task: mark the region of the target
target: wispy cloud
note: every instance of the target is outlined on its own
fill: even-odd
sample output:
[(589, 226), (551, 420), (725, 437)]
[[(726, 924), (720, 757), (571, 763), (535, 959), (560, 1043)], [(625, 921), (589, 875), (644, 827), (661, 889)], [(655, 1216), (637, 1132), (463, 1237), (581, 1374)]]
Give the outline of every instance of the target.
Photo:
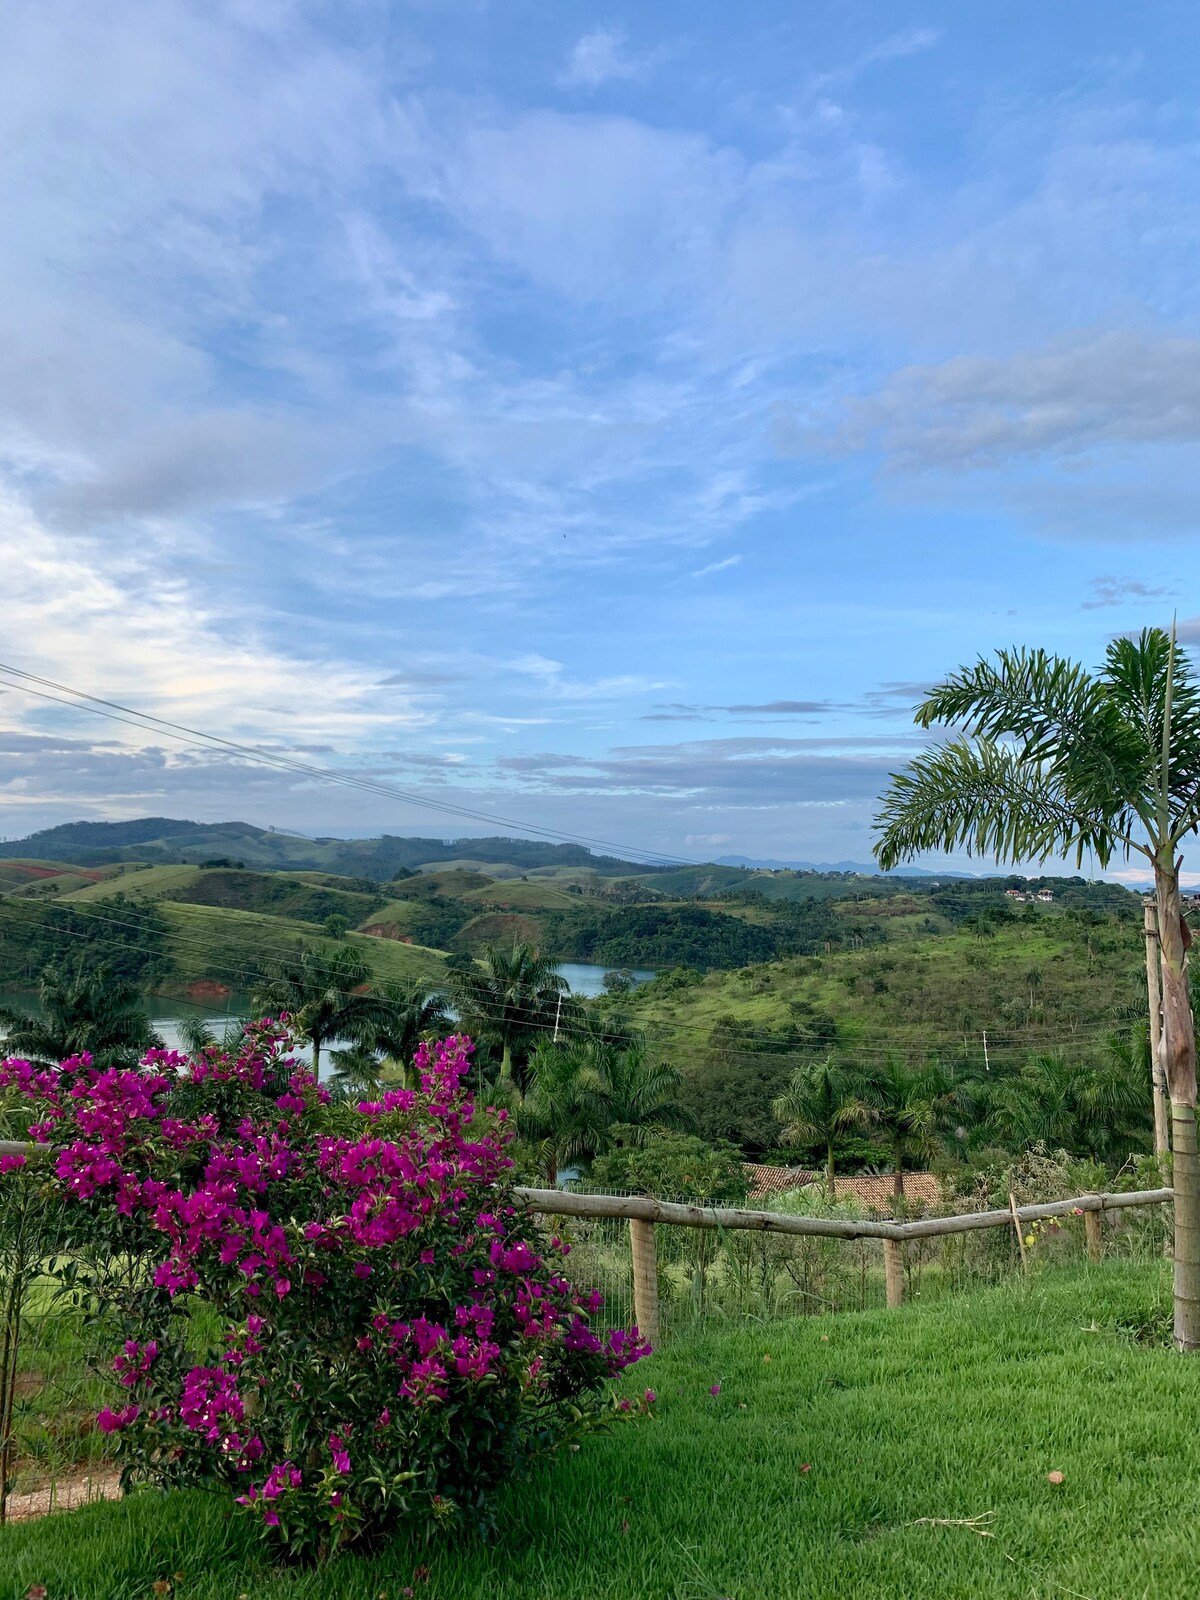
[(1103, 576), (1091, 579), (1092, 599), (1082, 602), (1082, 610), (1092, 610), (1115, 606), (1130, 600), (1152, 599), (1166, 596), (1174, 592), (1166, 587), (1152, 587), (1137, 579)]
[(699, 579), (729, 569), (741, 563), (744, 559), (742, 554), (734, 554), (724, 559), (717, 561), (692, 572), (691, 577)]
[(640, 77), (646, 69), (646, 60), (630, 54), (627, 49), (628, 37), (622, 30), (598, 26), (577, 40), (558, 79), (564, 87), (594, 89), (611, 80), (631, 80)]

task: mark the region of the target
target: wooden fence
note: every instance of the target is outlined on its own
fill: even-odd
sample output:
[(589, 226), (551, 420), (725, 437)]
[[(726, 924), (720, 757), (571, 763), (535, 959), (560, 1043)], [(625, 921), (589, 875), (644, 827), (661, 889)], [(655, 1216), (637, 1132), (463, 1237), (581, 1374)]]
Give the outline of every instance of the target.
[(634, 1316), (640, 1332), (655, 1343), (660, 1333), (655, 1225), (843, 1239), (879, 1238), (883, 1241), (887, 1306), (900, 1307), (904, 1294), (905, 1242), (996, 1227), (1013, 1227), (1021, 1241), (1024, 1225), (1043, 1219), (1083, 1214), (1089, 1259), (1099, 1260), (1104, 1212), (1168, 1203), (1174, 1198), (1170, 1188), (1113, 1194), (1096, 1193), (1059, 1201), (903, 1222), (884, 1220), (849, 1220), (790, 1215), (736, 1208), (715, 1208), (665, 1201), (643, 1196), (594, 1195), (523, 1187), (514, 1190), (514, 1198), (534, 1215), (628, 1219), (633, 1273)]
[[(1089, 1259), (1100, 1259), (1104, 1213), (1172, 1202), (1174, 1190), (1166, 1188), (1118, 1193), (1095, 1193), (1053, 1202), (905, 1221), (823, 1218), (737, 1208), (713, 1208), (633, 1195), (594, 1195), (562, 1190), (517, 1187), (513, 1198), (533, 1215), (629, 1220), (634, 1314), (638, 1329), (654, 1343), (660, 1331), (656, 1225), (723, 1231), (751, 1231), (781, 1236), (802, 1236), (852, 1240), (874, 1237), (883, 1240), (886, 1300), (889, 1309), (901, 1306), (904, 1296), (905, 1242), (997, 1227), (1014, 1227), (1024, 1257), (1023, 1226), (1037, 1220), (1083, 1214)], [(0, 1154), (48, 1154), (48, 1147), (0, 1140)]]

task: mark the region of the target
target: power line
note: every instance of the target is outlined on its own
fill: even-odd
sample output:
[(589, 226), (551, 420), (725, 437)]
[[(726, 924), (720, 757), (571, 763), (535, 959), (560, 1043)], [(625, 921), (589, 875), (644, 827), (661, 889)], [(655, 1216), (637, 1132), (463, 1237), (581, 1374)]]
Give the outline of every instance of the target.
[[(842, 1040), (793, 1041), (765, 1034), (745, 1034), (729, 1043), (731, 1054), (760, 1058), (836, 1049), (841, 1058), (872, 1064), (895, 1057), (918, 1062), (937, 1054), (972, 1054), (971, 1042), (959, 1033), (917, 1044), (906, 1038), (862, 1044), (855, 1035)], [(1022, 1035), (1007, 1035), (1008, 1042), (998, 1047), (1006, 1057), (1023, 1057), (1059, 1046), (1085, 1046), (1107, 1040), (1117, 1029), (1097, 1028), (1077, 1032), (1064, 1039), (1061, 1034), (1040, 1039)], [(662, 1019), (632, 1019), (635, 1026), (653, 1038), (662, 1034), (673, 1035), (677, 1041), (711, 1044), (711, 1031)], [(216, 962), (208, 970), (239, 980), (248, 989), (264, 981), (259, 970), (227, 962)], [(92, 920), (113, 927), (141, 931), (139, 925), (90, 910), (84, 914)], [(554, 1034), (554, 1023), (533, 1018), (521, 1024), (524, 1031)], [(173, 933), (172, 939), (211, 958), (211, 946)], [(281, 960), (296, 957), (295, 947), (264, 945), (264, 952)], [(90, 938), (86, 933), (41, 925), (57, 937)], [(483, 1009), (483, 1019), (494, 1026), (504, 1019), (502, 1011)], [(561, 1030), (584, 1038), (592, 1036), (567, 1021)], [(128, 946), (109, 939), (108, 948), (127, 950)], [(767, 1049), (741, 1048), (742, 1043), (768, 1045)], [(354, 991), (336, 988), (332, 991), (346, 998)], [(203, 1013), (204, 1008), (191, 1001), (179, 1001)], [(998, 1049), (994, 1033), (989, 1048), (994, 1057)], [(0, 911), (17, 911), (11, 903), (0, 906)], [(430, 981), (426, 986), (430, 991), (441, 987)]]
[(402, 801), (415, 806), (495, 826), (510, 827), (551, 840), (624, 853), (620, 858), (636, 864), (704, 865), (691, 859), (536, 825), (444, 801), (435, 800), (395, 786), (266, 751), (150, 714), (0, 662), (0, 682), (30, 696), (60, 704), (149, 732), (157, 731), (195, 748), (236, 755), (241, 759)]

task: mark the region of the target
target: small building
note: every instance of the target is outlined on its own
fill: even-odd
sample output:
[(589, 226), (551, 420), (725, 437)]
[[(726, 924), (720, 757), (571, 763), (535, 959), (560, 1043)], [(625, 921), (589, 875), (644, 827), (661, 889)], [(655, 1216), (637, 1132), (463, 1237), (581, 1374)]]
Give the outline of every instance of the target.
[(1008, 898), (1018, 901), (1023, 901), (1025, 898), (1024, 892), (1016, 888), (1008, 888), (1005, 892)]
[(1037, 892), (1036, 900), (1040, 903), (1052, 903), (1054, 899), (1053, 891), (1047, 888), (1043, 888)]

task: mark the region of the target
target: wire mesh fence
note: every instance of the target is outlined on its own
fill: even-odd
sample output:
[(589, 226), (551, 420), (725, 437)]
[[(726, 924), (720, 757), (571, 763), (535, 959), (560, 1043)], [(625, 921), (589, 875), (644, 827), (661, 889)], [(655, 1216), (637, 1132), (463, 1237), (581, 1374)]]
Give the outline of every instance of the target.
[[(660, 1334), (662, 1340), (693, 1331), (705, 1324), (816, 1316), (886, 1307), (885, 1241), (875, 1238), (847, 1239), (661, 1225), (655, 1226)], [(1023, 1224), (1020, 1241), (1014, 1227), (992, 1228), (911, 1239), (903, 1250), (904, 1300), (927, 1302), (1065, 1264), (1086, 1262), (1089, 1255), (1083, 1214)], [(602, 1319), (607, 1326), (627, 1326), (636, 1320), (629, 1224), (621, 1217), (546, 1216), (542, 1225), (572, 1246), (571, 1269), (576, 1281), (600, 1288), (605, 1298)], [(1172, 1243), (1172, 1214), (1168, 1204), (1108, 1211), (1103, 1228), (1104, 1255), (1138, 1260), (1161, 1259)], [(789, 1205), (767, 1201), (747, 1208), (758, 1212), (860, 1218), (869, 1213), (833, 1202), (816, 1192), (795, 1196)], [(966, 1199), (940, 1208), (939, 1215), (953, 1216), (975, 1211), (978, 1203)], [(1063, 1197), (1042, 1191), (1019, 1195), (1020, 1204)], [(589, 1189), (590, 1194), (618, 1192)]]
[(0, 1472), (7, 1494), (0, 1503), (0, 1520), (14, 1521), (116, 1494), (117, 1476), (111, 1457), (111, 1442), (96, 1426), (97, 1413), (112, 1393), (102, 1376), (103, 1365), (112, 1366), (112, 1339), (83, 1307), (69, 1305), (50, 1278), (40, 1274), (15, 1285), (11, 1271), (0, 1285), (6, 1311), (3, 1341), (4, 1371), (0, 1378), (4, 1416), (0, 1417), (0, 1435), (6, 1459)]
[[(96, 1427), (97, 1412), (112, 1400), (113, 1334), (40, 1263), (14, 1250), (12, 1232), (0, 1244), (0, 1440), (0, 1519), (17, 1520), (118, 1493), (111, 1438)], [(652, 1230), (657, 1258), (660, 1343), (712, 1326), (828, 1315), (886, 1305), (884, 1241), (878, 1238), (851, 1239), (658, 1225)], [(1084, 1216), (1069, 1215), (1028, 1226), (1023, 1252), (1011, 1227), (911, 1239), (904, 1248), (905, 1299), (922, 1302), (1088, 1258)], [(620, 1217), (544, 1216), (540, 1226), (572, 1246), (567, 1269), (577, 1283), (603, 1291), (600, 1327), (631, 1326), (636, 1320), (629, 1223)], [(1171, 1206), (1159, 1204), (1106, 1212), (1102, 1244), (1107, 1257), (1161, 1259), (1171, 1240)], [(852, 1209), (813, 1192), (759, 1204), (759, 1211), (844, 1217)], [(1044, 1181), (1021, 1199), (1048, 1198)], [(969, 1212), (976, 1201), (964, 1199), (957, 1209)]]

